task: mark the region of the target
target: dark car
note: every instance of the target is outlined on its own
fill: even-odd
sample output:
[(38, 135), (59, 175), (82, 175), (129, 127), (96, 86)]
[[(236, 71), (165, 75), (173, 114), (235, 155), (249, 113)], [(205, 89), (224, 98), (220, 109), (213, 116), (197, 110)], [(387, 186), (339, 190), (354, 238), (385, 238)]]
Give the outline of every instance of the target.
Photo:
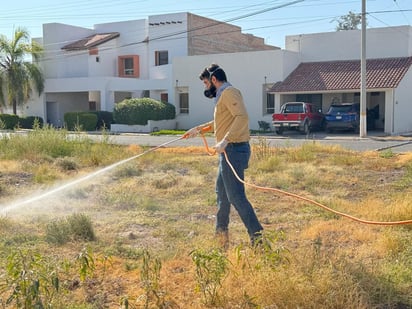
[(325, 128), (327, 132), (331, 132), (335, 130), (351, 130), (355, 132), (355, 133), (359, 133), (360, 119), (360, 103), (340, 103), (338, 104), (332, 104), (329, 109), (325, 116), (326, 124)]

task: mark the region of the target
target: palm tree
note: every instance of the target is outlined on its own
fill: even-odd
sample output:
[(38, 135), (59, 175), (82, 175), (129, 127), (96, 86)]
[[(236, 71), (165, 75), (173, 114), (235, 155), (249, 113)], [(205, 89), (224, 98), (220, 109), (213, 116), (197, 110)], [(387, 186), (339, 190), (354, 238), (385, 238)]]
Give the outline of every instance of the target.
[[(30, 42), (29, 32), (23, 28), (19, 28), (14, 31), (14, 36), (12, 40), (8, 40), (6, 36), (0, 34), (0, 101), (3, 105), (7, 102), (8, 104), (13, 106), (13, 113), (16, 114), (18, 105), (27, 102), (34, 87), (40, 96), (44, 89), (44, 78), (41, 70), (36, 62), (41, 56), (43, 49), (37, 42)], [(35, 62), (26, 60), (31, 57)]]

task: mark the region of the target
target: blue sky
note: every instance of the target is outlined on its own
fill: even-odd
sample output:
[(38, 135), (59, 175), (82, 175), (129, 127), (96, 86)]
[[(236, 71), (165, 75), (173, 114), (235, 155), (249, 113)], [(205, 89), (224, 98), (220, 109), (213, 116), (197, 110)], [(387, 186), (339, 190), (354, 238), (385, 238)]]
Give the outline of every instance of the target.
[[(337, 24), (337, 19), (351, 11), (355, 13), (360, 13), (362, 0), (274, 0), (270, 1), (232, 0), (221, 1), (215, 0), (181, 0), (177, 1), (163, 0), (77, 0), (71, 1), (53, 0), (21, 0), (17, 1), (8, 1), (7, 5), (2, 6), (0, 16), (0, 33), (10, 38), (15, 28), (21, 26), (29, 30), (32, 37), (42, 37), (42, 23), (57, 22), (92, 28), (94, 24), (117, 21), (140, 19), (144, 19), (151, 15), (180, 12), (188, 12), (222, 21), (226, 21), (241, 27), (244, 33), (250, 33), (263, 38), (267, 44), (284, 47), (284, 39), (286, 35), (334, 31)], [(366, 8), (369, 28), (384, 27), (402, 25), (412, 25), (412, 0), (366, 0)]]

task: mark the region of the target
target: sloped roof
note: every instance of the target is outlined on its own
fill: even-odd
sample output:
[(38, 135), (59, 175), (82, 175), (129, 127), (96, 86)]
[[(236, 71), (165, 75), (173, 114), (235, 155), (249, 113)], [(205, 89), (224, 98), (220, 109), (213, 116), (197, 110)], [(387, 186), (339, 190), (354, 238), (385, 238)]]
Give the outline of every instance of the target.
[(120, 32), (110, 32), (112, 33), (107, 33), (95, 34), (79, 40), (69, 44), (62, 47), (63, 50), (83, 50), (91, 48), (97, 46), (110, 40), (120, 36)]
[[(270, 92), (291, 92), (314, 91), (351, 90), (356, 90), (360, 89), (361, 75), (361, 64), (360, 60), (349, 60), (346, 61), (310, 62), (301, 64), (282, 82), (276, 83), (270, 90)], [(371, 59), (366, 59), (366, 89), (391, 88), (396, 88), (408, 70), (412, 63), (412, 57), (402, 57), (400, 58), (393, 58)]]

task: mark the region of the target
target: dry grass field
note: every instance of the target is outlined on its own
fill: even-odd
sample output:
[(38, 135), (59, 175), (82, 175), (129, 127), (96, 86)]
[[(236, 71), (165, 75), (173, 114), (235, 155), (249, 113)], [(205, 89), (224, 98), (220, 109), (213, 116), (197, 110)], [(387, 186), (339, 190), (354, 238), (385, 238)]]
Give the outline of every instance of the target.
[[(93, 143), (83, 138), (68, 139), (65, 132), (46, 128), (32, 131), (27, 135), (0, 138), (0, 308), (71, 308), (75, 309), (114, 308), (253, 308), (260, 309), (295, 308), (356, 308), (399, 309), (412, 308), (412, 265), (411, 224), (393, 225), (365, 224), (330, 212), (309, 202), (280, 193), (247, 186), (247, 194), (265, 228), (264, 244), (257, 248), (250, 248), (245, 228), (234, 210), (231, 216), (229, 250), (222, 250), (214, 236), (215, 195), (214, 184), (217, 168), (217, 157), (208, 155), (203, 147), (165, 148), (149, 151), (144, 145), (112, 146), (109, 137), (104, 137), (100, 143)], [(253, 153), (245, 179), (248, 183), (292, 193), (360, 219), (380, 222), (412, 220), (412, 153), (396, 154), (388, 150), (381, 152), (354, 152), (335, 146), (323, 146), (311, 141), (300, 147), (271, 147), (263, 137), (253, 148)], [(136, 159), (101, 172), (104, 167), (145, 152)]]

